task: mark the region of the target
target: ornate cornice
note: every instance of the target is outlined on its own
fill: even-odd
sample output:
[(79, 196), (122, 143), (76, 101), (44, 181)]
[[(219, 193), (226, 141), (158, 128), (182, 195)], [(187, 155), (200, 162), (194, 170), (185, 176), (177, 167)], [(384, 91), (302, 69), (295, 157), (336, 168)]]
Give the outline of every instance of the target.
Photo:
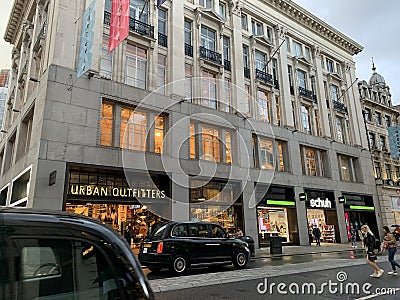
[(364, 49), (361, 45), (354, 41), (314, 15), (307, 11), (297, 4), (291, 1), (287, 0), (259, 0), (273, 7), (290, 18), (300, 23), (307, 28), (316, 33), (322, 36), (328, 40), (334, 43), (347, 52), (352, 55), (358, 54), (360, 52)]
[(14, 44), (16, 34), (18, 30), (18, 29), (21, 25), (24, 7), (25, 7), (27, 1), (21, 0), (14, 0), (14, 2), (5, 32), (4, 39), (7, 42)]

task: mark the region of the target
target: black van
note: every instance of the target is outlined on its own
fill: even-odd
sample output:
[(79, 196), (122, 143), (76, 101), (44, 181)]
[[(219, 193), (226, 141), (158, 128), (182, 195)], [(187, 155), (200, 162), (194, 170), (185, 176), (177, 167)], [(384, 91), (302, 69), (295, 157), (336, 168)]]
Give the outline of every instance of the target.
[(233, 264), (235, 268), (240, 269), (246, 266), (250, 257), (250, 251), (247, 243), (238, 239), (229, 238), (226, 232), (219, 224), (204, 222), (174, 222), (160, 223), (152, 226), (140, 247), (139, 260), (142, 265), (147, 267), (152, 271), (156, 271), (166, 267), (172, 272), (176, 274), (182, 274), (190, 267), (208, 266), (219, 264)]
[(95, 220), (64, 212), (44, 211), (37, 211), (25, 209), (0, 208), (0, 299), (24, 300), (37, 299), (55, 299), (59, 300), (70, 299), (99, 299), (103, 300), (122, 299), (154, 299), (153, 293), (141, 268), (125, 240), (112, 229)]

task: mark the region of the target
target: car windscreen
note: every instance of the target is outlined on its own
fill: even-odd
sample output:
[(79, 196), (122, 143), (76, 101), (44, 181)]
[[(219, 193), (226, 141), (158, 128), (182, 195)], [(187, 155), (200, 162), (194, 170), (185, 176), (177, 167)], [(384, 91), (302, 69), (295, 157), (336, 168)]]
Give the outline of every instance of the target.
[(162, 223), (158, 224), (155, 224), (151, 226), (146, 237), (147, 239), (151, 239), (152, 240), (162, 238), (163, 235), (168, 224)]

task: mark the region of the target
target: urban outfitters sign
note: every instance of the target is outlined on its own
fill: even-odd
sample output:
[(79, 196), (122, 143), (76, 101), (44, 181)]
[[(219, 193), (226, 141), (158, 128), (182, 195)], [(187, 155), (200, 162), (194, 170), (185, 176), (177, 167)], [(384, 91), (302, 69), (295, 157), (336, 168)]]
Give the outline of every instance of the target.
[(318, 197), (319, 198), (314, 199), (310, 199), (308, 205), (312, 208), (332, 208), (332, 203), (328, 198), (322, 199)]
[(156, 189), (130, 188), (124, 187), (121, 188), (117, 187), (99, 186), (85, 185), (71, 184), (68, 192), (69, 195), (82, 196), (112, 197), (133, 198), (142, 198), (161, 199), (166, 198), (165, 191)]

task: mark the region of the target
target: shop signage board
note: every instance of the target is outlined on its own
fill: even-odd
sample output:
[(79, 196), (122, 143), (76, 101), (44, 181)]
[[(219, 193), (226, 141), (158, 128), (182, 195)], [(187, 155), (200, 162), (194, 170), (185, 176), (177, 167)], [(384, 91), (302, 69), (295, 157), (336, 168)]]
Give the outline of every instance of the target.
[(112, 197), (133, 198), (163, 199), (166, 198), (166, 194), (164, 190), (153, 189), (143, 188), (138, 187), (138, 188), (117, 187), (103, 186), (83, 185), (75, 184), (71, 184), (68, 193), (69, 195), (82, 196)]
[(322, 199), (318, 197), (319, 198), (313, 199), (309, 199), (308, 204), (309, 207), (312, 208), (332, 208), (332, 202), (328, 198)]

